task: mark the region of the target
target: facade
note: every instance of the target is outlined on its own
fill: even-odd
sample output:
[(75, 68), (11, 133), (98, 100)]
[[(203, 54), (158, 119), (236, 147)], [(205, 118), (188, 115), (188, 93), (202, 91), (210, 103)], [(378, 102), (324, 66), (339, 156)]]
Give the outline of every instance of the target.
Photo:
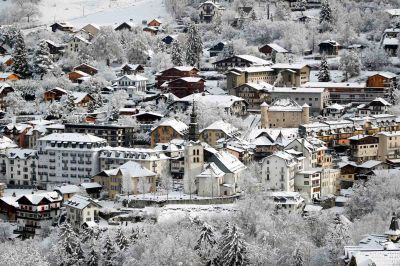
[(400, 158), (400, 131), (392, 131), (390, 132), (380, 132), (377, 136), (379, 140), (378, 149), (378, 160), (384, 161), (387, 159), (395, 159)]
[(269, 66), (273, 63), (272, 62), (250, 55), (236, 55), (217, 61), (213, 63), (215, 69), (219, 71), (226, 71), (231, 68), (243, 68), (253, 66)]
[(62, 197), (63, 201), (63, 202), (67, 201), (73, 197), (75, 195), (80, 192), (80, 188), (76, 185), (69, 185), (65, 184), (58, 187), (55, 187), (54, 190), (55, 191)]
[(286, 54), (290, 52), (276, 43), (269, 43), (259, 48), (259, 51), (275, 62), (276, 56), (278, 54)]
[(125, 90), (128, 94), (130, 98), (132, 98), (134, 94), (140, 93), (145, 91), (147, 82), (148, 79), (140, 75), (125, 75), (121, 77), (120, 77), (113, 81), (113, 84), (114, 90)]
[(133, 161), (129, 161), (122, 165), (117, 168), (108, 170), (104, 170), (96, 174), (93, 178), (95, 182), (103, 186), (103, 189), (107, 191), (109, 198), (114, 199), (118, 195), (123, 194), (141, 194), (155, 192), (156, 190), (156, 184), (157, 174), (149, 170), (138, 163)]
[(366, 135), (357, 135), (349, 138), (350, 142), (350, 159), (358, 163), (362, 163), (369, 160), (375, 160), (378, 158), (379, 142), (379, 138), (374, 136)]
[(286, 87), (299, 87), (309, 82), (310, 73), (311, 67), (304, 63), (278, 63), (271, 66), (276, 72), (277, 77), (276, 84), (277, 86)]
[(21, 196), (20, 198), (15, 201), (18, 203), (16, 218), (17, 220), (17, 228), (14, 233), (20, 234), (24, 237), (32, 237), (36, 235), (41, 235), (43, 228), (49, 227), (51, 223), (55, 222), (55, 221), (61, 213), (60, 209), (61, 205), (62, 198), (55, 192), (46, 192), (48, 193), (34, 194), (29, 194)]
[(264, 102), (271, 102), (271, 99), (270, 94), (268, 89), (272, 87), (273, 86), (268, 83), (262, 82), (258, 83), (246, 83), (230, 89), (230, 94), (242, 98), (249, 104), (248, 106), (249, 110), (258, 110), (260, 109), (260, 105)]
[(44, 101), (47, 102), (59, 101), (63, 95), (67, 95), (68, 93), (69, 92), (61, 88), (57, 87), (54, 88), (49, 90), (48, 90), (44, 92)]
[(289, 98), (277, 98), (269, 107), (265, 102), (261, 106), (261, 128), (296, 128), (303, 124), (309, 123), (309, 107), (306, 103), (302, 106), (298, 105), (296, 102)]
[(53, 32), (59, 31), (68, 32), (73, 32), (73, 25), (67, 22), (56, 22), (50, 26)]
[(185, 139), (188, 133), (189, 127), (184, 123), (175, 119), (169, 119), (164, 121), (156, 127), (152, 129), (151, 134), (151, 147), (155, 147), (157, 143), (167, 143), (174, 139)]
[(38, 174), (37, 183), (45, 186), (49, 183), (65, 183), (78, 184), (90, 181), (91, 177), (100, 171), (99, 158), (100, 151), (107, 146), (106, 140), (89, 134), (69, 133), (54, 133), (38, 139), (38, 153), (39, 157), (38, 168)]
[(361, 106), (361, 107), (358, 108), (358, 113), (361, 115), (370, 115), (385, 114), (389, 113), (389, 110), (392, 105), (387, 101), (381, 98), (377, 98), (375, 99), (369, 103)]
[(160, 73), (156, 74), (156, 81), (157, 87), (158, 89), (162, 89), (162, 85), (166, 82), (172, 81), (180, 78), (189, 77), (199, 77), (198, 75), (199, 71), (197, 68), (188, 66), (180, 66), (178, 67), (174, 67), (160, 72)]
[(134, 148), (117, 147), (115, 148), (107, 147), (101, 151), (99, 157), (100, 169), (104, 170), (108, 170), (117, 168), (129, 161), (135, 162), (150, 170), (158, 175), (160, 175), (166, 171), (166, 169), (169, 169), (169, 156), (165, 155), (164, 151), (154, 149)]
[(78, 66), (74, 67), (74, 70), (81, 71), (88, 74), (92, 76), (98, 73), (98, 70), (94, 67), (85, 63), (83, 63)]
[(77, 35), (73, 36), (67, 43), (66, 51), (67, 51), (70, 53), (77, 53), (84, 47), (85, 47), (92, 44), (87, 40), (81, 36)]
[(318, 44), (319, 48), (319, 51), (321, 55), (336, 56), (337, 56), (339, 51), (340, 45), (336, 41), (332, 40), (327, 40), (323, 41)]
[(73, 227), (77, 228), (81, 228), (84, 223), (90, 223), (94, 222), (98, 220), (98, 214), (101, 207), (100, 205), (90, 198), (80, 195), (75, 195), (63, 203), (66, 209), (67, 216), (66, 217), (69, 222)]
[(320, 198), (321, 194), (321, 173), (320, 169), (311, 169), (307, 170), (304, 170), (297, 173), (295, 177), (295, 190), (301, 193), (305, 193), (312, 199), (316, 199)]
[(176, 96), (180, 98), (181, 98), (185, 97), (194, 93), (200, 93), (204, 92), (205, 82), (205, 80), (201, 78), (197, 77), (184, 77), (182, 78), (178, 78), (178, 79), (167, 82), (162, 85), (162, 90), (164, 93), (169, 92), (167, 93), (172, 93)]
[(209, 0), (204, 2), (198, 7), (199, 11), (199, 14), (200, 22), (206, 23), (210, 23), (212, 22), (214, 17), (216, 16), (220, 16), (222, 11), (225, 9), (218, 4), (213, 1)]
[(222, 120), (220, 120), (213, 123), (200, 131), (200, 140), (203, 141), (212, 146), (217, 146), (215, 145), (221, 144), (217, 141), (222, 139), (226, 141), (227, 140), (233, 138), (240, 136), (239, 135), (238, 129), (233, 126), (230, 124)]
[(74, 124), (66, 123), (64, 133), (73, 133), (88, 134), (96, 136), (102, 138), (104, 138), (111, 147), (132, 147), (134, 142), (133, 136), (134, 134), (135, 128), (131, 126), (125, 126), (109, 124)]
[(302, 211), (305, 204), (304, 203), (304, 198), (302, 198), (299, 192), (276, 191), (275, 191), (270, 193), (269, 198), (270, 196), (273, 200), (278, 209), (285, 209), (291, 211), (297, 212), (301, 212)]
[(37, 177), (38, 173), (38, 154), (36, 150), (26, 149), (15, 148), (11, 149), (8, 149), (4, 152), (0, 154), (1, 169), (0, 174), (0, 180), (10, 186), (15, 186), (19, 187), (28, 186), (32, 186), (36, 184)]
[(259, 84), (258, 86), (264, 85), (268, 87), (273, 87), (265, 84), (274, 84), (277, 76), (275, 71), (269, 66), (249, 66), (251, 67), (238, 68), (238, 67), (231, 69), (226, 73), (227, 85), (227, 90), (231, 90), (236, 88), (247, 83), (254, 84)]

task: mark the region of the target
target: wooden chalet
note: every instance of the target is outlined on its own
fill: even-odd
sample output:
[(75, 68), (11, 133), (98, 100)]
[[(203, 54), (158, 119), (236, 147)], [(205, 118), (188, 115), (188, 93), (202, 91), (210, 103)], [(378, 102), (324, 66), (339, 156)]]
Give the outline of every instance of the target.
[(157, 88), (161, 90), (163, 83), (175, 80), (179, 78), (188, 77), (198, 77), (199, 70), (197, 68), (188, 66), (178, 66), (180, 67), (175, 67), (162, 71), (158, 74), (157, 74), (155, 80), (156, 78)]

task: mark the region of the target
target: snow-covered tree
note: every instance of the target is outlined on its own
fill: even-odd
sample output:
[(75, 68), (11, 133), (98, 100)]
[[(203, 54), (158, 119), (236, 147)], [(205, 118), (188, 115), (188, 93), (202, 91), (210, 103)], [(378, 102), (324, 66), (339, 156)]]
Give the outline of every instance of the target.
[(344, 78), (346, 81), (350, 78), (359, 75), (361, 70), (361, 62), (359, 56), (356, 51), (352, 51), (350, 52), (344, 52), (341, 57), (340, 62), (340, 68), (343, 72), (344, 76)]
[(332, 10), (331, 8), (328, 0), (323, 0), (321, 3), (321, 7), (319, 19), (320, 24), (324, 23), (332, 23), (333, 20), (332, 15)]
[(20, 30), (18, 32), (15, 37), (14, 45), (12, 54), (12, 58), (13, 62), (12, 69), (15, 73), (20, 75), (23, 77), (27, 77), (29, 74), (29, 68), (27, 54), (24, 38)]
[(201, 258), (206, 265), (211, 265), (215, 264), (217, 259), (216, 255), (217, 253), (215, 249), (214, 249), (217, 245), (216, 238), (215, 236), (213, 227), (205, 222), (204, 222), (202, 226), (202, 227), (199, 238), (194, 248), (198, 253)]
[(179, 42), (175, 40), (172, 44), (171, 59), (174, 66), (180, 66), (184, 65), (184, 55), (183, 50), (180, 43)]
[(39, 44), (36, 50), (32, 59), (32, 65), (31, 63), (32, 71), (33, 75), (42, 79), (44, 75), (48, 73), (52, 68), (53, 63), (50, 56), (50, 51), (46, 42), (44, 40), (39, 43)]
[(329, 82), (331, 80), (330, 75), (329, 69), (327, 61), (326, 56), (323, 56), (321, 60), (320, 66), (319, 68), (318, 81), (321, 82)]
[(63, 110), (62, 105), (58, 102), (53, 102), (47, 107), (46, 112), (47, 119), (57, 119), (61, 118), (63, 114)]
[(343, 216), (337, 214), (332, 224), (328, 227), (326, 236), (325, 240), (328, 253), (328, 260), (333, 266), (338, 264), (340, 254), (343, 252), (343, 246), (351, 244), (351, 239), (349, 225), (349, 221)]
[(200, 57), (202, 53), (203, 45), (202, 40), (196, 25), (193, 23), (191, 23), (188, 28), (186, 46), (186, 63), (190, 66), (197, 66), (199, 69)]
[(235, 225), (230, 228), (226, 228), (225, 232), (222, 236), (220, 247), (220, 253), (218, 259), (219, 263), (223, 265), (236, 266), (248, 265), (247, 244), (243, 239), (243, 235), (239, 231), (236, 225)]
[(171, 55), (165, 52), (158, 52), (154, 54), (153, 55), (150, 61), (152, 69), (156, 72), (158, 72), (172, 67), (173, 65)]
[(108, 26), (106, 27), (101, 27), (99, 32), (97, 36), (93, 39), (92, 44), (90, 47), (92, 52), (91, 51), (92, 56), (98, 60), (103, 60), (109, 65), (114, 60), (121, 60), (123, 56), (123, 49), (117, 34), (113, 28)]
[(371, 47), (364, 49), (361, 59), (363, 66), (366, 70), (382, 70), (382, 69), (390, 64), (390, 61), (388, 56), (385, 50), (377, 46), (373, 47)]
[(102, 256), (103, 254), (103, 258), (102, 259), (105, 266), (112, 266), (116, 265), (116, 257), (115, 259), (116, 254), (116, 250), (114, 244), (112, 243), (110, 238), (109, 235), (107, 235), (105, 240), (105, 244), (102, 250), (103, 251)]
[(160, 184), (161, 187), (166, 191), (167, 195), (167, 199), (168, 201), (169, 194), (172, 188), (173, 184), (173, 179), (169, 168), (167, 164), (166, 164), (164, 168), (162, 170), (159, 178)]
[(227, 58), (235, 55), (235, 51), (234, 47), (233, 42), (229, 41), (231, 42), (227, 42), (223, 49), (223, 58)]
[(115, 236), (115, 241), (120, 250), (124, 250), (128, 248), (129, 244), (129, 242), (121, 228), (120, 226), (117, 231), (116, 238)]
[(98, 253), (93, 246), (92, 246), (89, 253), (86, 258), (85, 263), (88, 266), (98, 266), (99, 264), (99, 255)]
[(298, 248), (295, 250), (294, 257), (295, 266), (304, 266), (306, 265), (304, 261), (302, 252), (300, 248)]

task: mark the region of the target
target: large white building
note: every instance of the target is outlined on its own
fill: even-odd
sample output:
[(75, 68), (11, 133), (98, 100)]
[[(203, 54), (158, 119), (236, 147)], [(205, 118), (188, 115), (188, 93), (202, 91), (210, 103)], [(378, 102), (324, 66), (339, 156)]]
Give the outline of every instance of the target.
[(113, 81), (113, 86), (115, 90), (125, 90), (128, 94), (131, 99), (135, 94), (139, 92), (143, 92), (146, 90), (147, 78), (140, 75), (125, 75), (121, 77), (120, 77)]
[(88, 182), (92, 176), (100, 171), (99, 156), (102, 149), (107, 146), (106, 140), (89, 134), (69, 133), (53, 133), (38, 140), (38, 153), (39, 157), (38, 168), (38, 177), (37, 182), (41, 185), (45, 185), (48, 183), (64, 183), (79, 184), (83, 182)]
[(13, 185), (20, 186), (27, 186), (34, 185), (36, 181), (37, 176), (37, 172), (38, 156), (36, 150), (28, 149), (13, 148), (7, 150), (0, 154), (0, 164), (1, 168), (0, 173), (0, 181), (13, 186)]

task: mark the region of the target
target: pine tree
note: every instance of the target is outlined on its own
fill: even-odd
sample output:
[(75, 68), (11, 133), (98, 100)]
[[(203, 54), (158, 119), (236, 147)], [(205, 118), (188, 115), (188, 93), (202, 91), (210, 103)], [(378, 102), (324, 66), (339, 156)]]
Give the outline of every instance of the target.
[(94, 112), (96, 108), (96, 102), (93, 100), (94, 101), (90, 101), (87, 108), (87, 112), (90, 113), (94, 113)]
[(59, 246), (61, 246), (61, 252), (63, 255), (61, 259), (62, 261), (62, 265), (68, 266), (77, 265), (81, 264), (84, 260), (84, 256), (80, 241), (78, 236), (69, 223), (64, 223), (60, 230), (59, 239)]
[(325, 237), (326, 246), (328, 251), (328, 259), (331, 265), (337, 265), (339, 257), (342, 252), (343, 246), (351, 244), (351, 239), (348, 222), (344, 221), (342, 217), (338, 213), (333, 221), (333, 223), (328, 227), (328, 231)]
[(35, 51), (32, 62), (32, 73), (36, 76), (42, 79), (44, 75), (48, 73), (52, 68), (53, 63), (50, 56), (50, 51), (45, 41), (40, 41), (39, 45)]
[(191, 23), (188, 28), (187, 36), (187, 40), (186, 44), (187, 48), (186, 53), (186, 63), (190, 66), (195, 66), (199, 67), (200, 61), (200, 56), (202, 53), (203, 46), (202, 41), (197, 28), (195, 24)]
[(361, 70), (361, 61), (357, 52), (353, 51), (349, 52), (351, 53), (346, 52), (342, 54), (342, 56), (340, 60), (340, 64), (339, 68), (343, 71), (344, 77), (346, 81), (350, 78), (359, 75)]
[(116, 243), (120, 250), (125, 250), (129, 245), (128, 239), (125, 236), (123, 232), (121, 226), (119, 229), (118, 227), (116, 238)]
[(232, 228), (225, 228), (220, 245), (220, 252), (218, 260), (221, 265), (234, 266), (248, 265), (247, 250), (247, 245), (242, 238), (242, 234), (239, 231), (235, 224)]
[(205, 222), (204, 222), (200, 235), (194, 250), (199, 249), (203, 246), (207, 246), (212, 247), (216, 244), (215, 236), (214, 235), (214, 231), (212, 227)]
[(13, 62), (12, 69), (15, 73), (20, 75), (23, 77), (27, 77), (29, 74), (29, 68), (24, 38), (21, 32), (19, 30), (15, 37), (15, 41), (12, 54), (12, 58)]
[(329, 4), (328, 0), (323, 0), (321, 4), (320, 17), (320, 24), (324, 22), (329, 23), (329, 24), (332, 23), (332, 10)]
[(329, 82), (331, 80), (330, 76), (329, 69), (326, 58), (324, 55), (321, 60), (318, 77), (318, 81), (321, 82)]
[(181, 66), (184, 64), (183, 60), (184, 62), (183, 50), (179, 42), (175, 40), (172, 44), (172, 49), (171, 56), (172, 62), (174, 65), (175, 66)]
[(107, 266), (113, 266), (114, 264), (116, 251), (114, 246), (111, 242), (110, 238), (107, 234), (106, 241), (106, 242), (103, 248), (103, 257), (104, 265)]
[(75, 98), (72, 93), (68, 93), (67, 96), (67, 98), (64, 105), (65, 111), (68, 113), (66, 114), (70, 114), (74, 112), (76, 108), (75, 102)]
[(97, 252), (96, 251), (92, 245), (92, 247), (90, 253), (89, 253), (85, 262), (87, 266), (98, 266), (99, 264), (99, 256)]
[(294, 260), (295, 266), (305, 266), (304, 259), (303, 260), (303, 255), (300, 248), (297, 248), (295, 251), (294, 256)]

